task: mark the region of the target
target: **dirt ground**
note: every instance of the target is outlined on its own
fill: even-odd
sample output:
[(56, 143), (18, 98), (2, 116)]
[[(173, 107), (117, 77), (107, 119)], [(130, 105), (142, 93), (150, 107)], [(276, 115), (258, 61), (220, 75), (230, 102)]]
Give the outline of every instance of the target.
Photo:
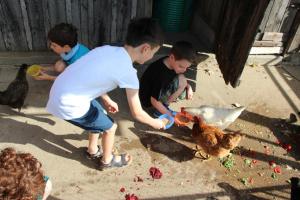
[[(45, 111), (45, 107), (51, 85), (51, 82), (35, 81), (28, 77), (30, 85), (30, 91), (26, 100), (26, 106), (20, 113), (5, 106), (0, 106), (0, 149), (10, 146), (14, 147), (18, 150), (33, 153), (43, 164), (45, 174), (49, 176), (53, 183), (53, 190), (50, 199), (54, 200), (77, 199), (101, 199), (110, 200), (125, 199), (125, 193), (133, 194), (144, 200), (171, 200), (205, 199), (209, 200), (272, 199), (289, 199), (290, 186), (288, 181), (291, 176), (299, 176), (300, 165), (299, 158), (300, 146), (299, 115), (296, 124), (288, 124), (283, 120), (289, 118), (290, 113), (297, 113), (300, 109), (300, 78), (299, 74), (300, 66), (261, 66), (251, 62), (246, 66), (241, 78), (241, 83), (239, 87), (234, 89), (226, 85), (213, 55), (210, 56), (196, 67), (190, 69), (188, 74), (194, 84), (195, 93), (193, 100), (179, 102), (171, 106), (175, 110), (179, 110), (183, 106), (218, 105), (227, 107), (234, 103), (248, 107), (237, 120), (226, 131), (239, 131), (245, 134), (245, 138), (241, 142), (239, 147), (233, 151), (231, 160), (234, 164), (230, 169), (226, 168), (219, 159), (214, 158), (208, 161), (202, 161), (193, 155), (195, 145), (190, 137), (192, 124), (187, 127), (179, 127), (175, 126), (165, 131), (158, 131), (134, 121), (130, 115), (124, 91), (119, 89), (110, 94), (113, 99), (119, 103), (120, 112), (113, 117), (119, 125), (116, 138), (115, 147), (119, 153), (125, 151), (133, 156), (133, 163), (125, 168), (115, 169), (102, 172), (97, 169), (97, 164), (84, 158), (84, 151), (87, 144), (87, 136), (83, 130), (50, 115)], [(5, 89), (9, 82), (14, 79), (17, 69), (11, 66), (1, 66), (0, 71), (0, 90)], [(163, 172), (162, 178), (153, 180), (149, 174), (149, 168), (155, 166)], [(274, 173), (274, 168), (268, 164), (272, 160), (281, 168), (281, 173)], [(287, 152), (280, 144), (290, 144), (292, 148), (291, 152)], [(121, 188), (125, 188), (125, 192), (120, 192)], [(140, 75), (142, 70), (138, 69)]]

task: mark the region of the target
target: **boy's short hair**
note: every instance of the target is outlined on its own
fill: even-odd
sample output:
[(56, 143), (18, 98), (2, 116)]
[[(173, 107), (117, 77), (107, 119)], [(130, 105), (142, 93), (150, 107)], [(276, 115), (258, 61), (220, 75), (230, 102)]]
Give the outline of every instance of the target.
[(196, 59), (196, 53), (195, 49), (194, 49), (192, 44), (186, 41), (177, 41), (173, 46), (170, 52), (170, 54), (173, 54), (176, 60), (180, 60), (184, 59), (192, 63), (195, 63)]
[(61, 46), (68, 45), (72, 48), (77, 44), (77, 28), (71, 24), (65, 23), (61, 23), (56, 25), (48, 32), (48, 40), (50, 40), (52, 42), (56, 43)]
[(151, 18), (141, 18), (137, 19), (137, 18), (132, 20), (131, 21), (128, 27), (127, 34), (125, 41), (126, 44), (132, 46), (132, 47), (136, 47), (144, 43), (148, 43), (151, 47), (152, 48), (163, 45), (163, 33), (158, 21)]
[(18, 153), (12, 148), (6, 148), (0, 152), (0, 199), (17, 199), (36, 200), (39, 195), (43, 195), (45, 187), (45, 183), (42, 172), (41, 167), (41, 163), (29, 153)]

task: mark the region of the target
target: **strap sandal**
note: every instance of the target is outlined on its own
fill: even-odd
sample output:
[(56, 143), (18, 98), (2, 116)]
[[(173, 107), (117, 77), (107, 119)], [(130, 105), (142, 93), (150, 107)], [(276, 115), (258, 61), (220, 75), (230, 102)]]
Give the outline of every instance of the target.
[(86, 150), (86, 157), (91, 160), (96, 159), (102, 158), (103, 154), (102, 148), (98, 145), (98, 147), (97, 145), (98, 149), (96, 153), (95, 154), (91, 154), (87, 151), (89, 150)]
[[(121, 159), (118, 161), (116, 160), (116, 156), (118, 155), (112, 155), (112, 159), (110, 163), (106, 164), (101, 160), (100, 165), (100, 170), (104, 170), (117, 167), (121, 167), (128, 166), (132, 161), (132, 157), (128, 154), (120, 154)], [(128, 155), (129, 160), (126, 160), (126, 158)]]

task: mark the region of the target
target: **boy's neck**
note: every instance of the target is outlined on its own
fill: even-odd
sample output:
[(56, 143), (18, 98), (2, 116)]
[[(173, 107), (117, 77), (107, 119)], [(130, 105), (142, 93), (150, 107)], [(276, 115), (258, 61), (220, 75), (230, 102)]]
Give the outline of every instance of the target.
[(131, 46), (125, 44), (124, 47), (125, 49), (129, 55), (132, 61), (132, 63), (136, 61), (137, 59), (137, 57), (135, 49)]
[(173, 70), (173, 69), (170, 64), (170, 57), (169, 56), (165, 58), (164, 58), (163, 62), (168, 69)]

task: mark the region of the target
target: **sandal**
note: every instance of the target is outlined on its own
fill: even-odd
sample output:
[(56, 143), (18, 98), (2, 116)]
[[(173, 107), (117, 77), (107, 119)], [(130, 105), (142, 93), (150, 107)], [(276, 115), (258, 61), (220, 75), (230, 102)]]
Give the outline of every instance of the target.
[(95, 159), (102, 158), (103, 154), (102, 148), (98, 145), (98, 147), (97, 145), (98, 149), (96, 153), (95, 154), (91, 154), (88, 152), (88, 148), (86, 151), (86, 157), (91, 160)]
[[(128, 154), (120, 154), (121, 159), (119, 160), (121, 161), (116, 161), (116, 155), (112, 155), (112, 159), (110, 163), (106, 164), (101, 160), (100, 165), (100, 170), (103, 170), (116, 167), (121, 167), (128, 166), (132, 161), (132, 157)], [(129, 160), (126, 160), (126, 156), (129, 156)]]

